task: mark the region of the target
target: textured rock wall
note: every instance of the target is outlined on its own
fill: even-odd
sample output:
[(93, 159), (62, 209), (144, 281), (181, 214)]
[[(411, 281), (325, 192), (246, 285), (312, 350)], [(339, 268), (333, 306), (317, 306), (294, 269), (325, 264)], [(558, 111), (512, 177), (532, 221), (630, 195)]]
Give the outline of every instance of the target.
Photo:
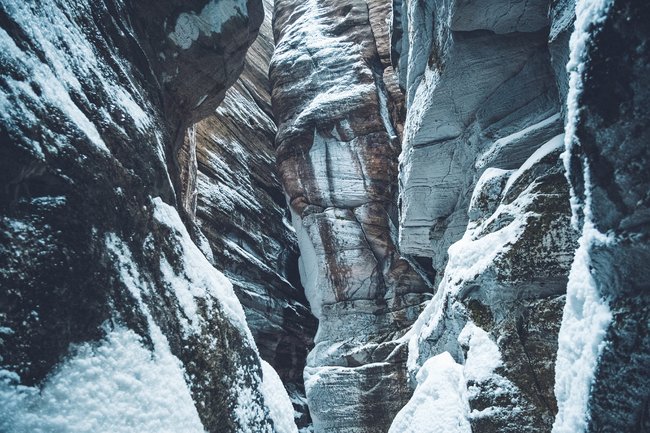
[(401, 101), (389, 61), (390, 46), (385, 25), (390, 6), (384, 2), (282, 1), (275, 2), (274, 27), (276, 47), (271, 66), (273, 111), (278, 128), (276, 142), (279, 171), (290, 204), (300, 249), (300, 274), (311, 309), (319, 320), (319, 327), (305, 371), (305, 385), (316, 432), (385, 432), (395, 413), (408, 400), (411, 391), (405, 385), (405, 345), (398, 340), (416, 318), (429, 289), (424, 281), (400, 255), (395, 242), (395, 202), (400, 125)]
[[(194, 188), (187, 188), (195, 193), (196, 209), (192, 211), (209, 243), (215, 264), (232, 281), (236, 293), (244, 308), (249, 326), (263, 358), (274, 367), (292, 394), (300, 412), (305, 414), (299, 427), (308, 423), (308, 413), (304, 404), (303, 374), (308, 348), (312, 346), (317, 322), (310, 312), (298, 274), (298, 247), (284, 193), (277, 176), (274, 146), (276, 127), (272, 119), (268, 69), (274, 46), (271, 25), (273, 3), (266, 1), (265, 16), (258, 37), (249, 49), (243, 71), (236, 83), (227, 92), (224, 100), (215, 113), (190, 128), (182, 150), (194, 148), (198, 169)], [(193, 172), (190, 160), (189, 171)]]
[(274, 425), (263, 389), (274, 389), (273, 374), (263, 378), (257, 350), (229, 281), (213, 268), (191, 238), (201, 238), (185, 211), (192, 209), (192, 199), (179, 190), (191, 173), (182, 174), (176, 153), (187, 125), (213, 111), (243, 67), (244, 55), (262, 20), (262, 3), (198, 1), (134, 2), (3, 2), (0, 6), (0, 179), (0, 330), (1, 334), (0, 431), (28, 431), (81, 428), (96, 431), (274, 431)]
[[(442, 418), (421, 427), (417, 413), (424, 407), (422, 393), (431, 386), (421, 379), (432, 363), (443, 366), (450, 362), (443, 353), (450, 352), (460, 374), (461, 387), (454, 392), (466, 395), (467, 408), (454, 408), (469, 422), (460, 431), (501, 432), (550, 432), (557, 410), (554, 389), (554, 366), (567, 282), (578, 235), (570, 225), (569, 192), (560, 155), (563, 150), (563, 111), (561, 101), (568, 91), (562, 61), (568, 56), (568, 45), (563, 45), (572, 24), (571, 5), (555, 3), (551, 6), (547, 1), (515, 2), (490, 2), (489, 8), (470, 1), (395, 2), (392, 29), (393, 57), (406, 98), (407, 113), (400, 162), (400, 205), (399, 244), (402, 252), (430, 260), (439, 282), (435, 296), (414, 326), (409, 345), (409, 371), (418, 395), (402, 410), (391, 431), (437, 431), (453, 428)], [(429, 404), (438, 405), (431, 394)]]
[(400, 174), (400, 247), (404, 253), (431, 258), (436, 271), (444, 269), (447, 248), (463, 234), (467, 223), (467, 208), (474, 182), (486, 167), (508, 169), (517, 168), (546, 140), (561, 132), (562, 122), (559, 116), (558, 94), (552, 71), (547, 41), (548, 34), (547, 1), (537, 0), (530, 2), (492, 2), (488, 10), (472, 2), (453, 1), (403, 2), (394, 6), (402, 11), (394, 17), (393, 27), (394, 41), (399, 57), (393, 60), (398, 66), (400, 83), (406, 94), (408, 115), (406, 120)]
[(649, 406), (650, 390), (647, 373), (650, 368), (650, 310), (648, 264), (650, 260), (648, 197), (650, 157), (648, 113), (650, 54), (647, 47), (650, 34), (650, 6), (645, 2), (618, 0), (603, 2), (578, 2), (575, 34), (571, 38), (571, 76), (568, 100), (567, 151), (565, 160), (571, 184), (575, 223), (581, 233), (580, 244), (572, 268), (560, 335), (556, 375), (556, 391), (561, 408), (554, 426), (554, 432), (642, 432), (650, 430)]

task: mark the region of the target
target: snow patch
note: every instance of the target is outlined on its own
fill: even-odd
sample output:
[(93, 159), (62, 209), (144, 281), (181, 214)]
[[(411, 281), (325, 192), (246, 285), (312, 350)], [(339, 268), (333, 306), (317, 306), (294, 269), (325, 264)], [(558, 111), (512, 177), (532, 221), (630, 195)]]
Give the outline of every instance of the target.
[(177, 432), (205, 432), (184, 378), (184, 370), (179, 360), (171, 354), (166, 340), (159, 330), (152, 329), (152, 338), (155, 348), (153, 352), (143, 346), (139, 336), (131, 330), (121, 327), (117, 327), (107, 332), (105, 339), (98, 343), (86, 343), (73, 348), (73, 354), (48, 377), (41, 388), (21, 386), (17, 375), (6, 370), (0, 370), (0, 431), (16, 433), (49, 432), (66, 432), (129, 433), (136, 431), (144, 433)]
[(416, 377), (417, 386), (412, 397), (409, 401), (396, 416), (390, 428), (388, 433), (471, 433), (471, 428), (468, 420), (469, 408), (466, 392), (465, 379), (462, 366), (456, 363), (448, 352), (444, 352), (427, 360), (421, 368)]
[(292, 403), (280, 378), (272, 366), (265, 361), (261, 359), (263, 377), (261, 390), (271, 418), (273, 420), (276, 433), (298, 433), (294, 418), (294, 411)]
[(219, 33), (223, 25), (232, 18), (236, 16), (240, 16), (245, 17), (247, 13), (247, 7), (246, 2), (235, 0), (214, 0), (206, 4), (198, 15), (194, 12), (187, 13), (183, 12), (177, 18), (174, 31), (168, 36), (176, 45), (183, 49), (188, 49), (199, 37), (200, 33), (209, 36), (214, 33)]
[(461, 332), (458, 338), (459, 343), (469, 347), (464, 368), (465, 379), (479, 382), (492, 378), (494, 370), (502, 365), (501, 356), (498, 347), (486, 331), (476, 326), (473, 322), (468, 322)]

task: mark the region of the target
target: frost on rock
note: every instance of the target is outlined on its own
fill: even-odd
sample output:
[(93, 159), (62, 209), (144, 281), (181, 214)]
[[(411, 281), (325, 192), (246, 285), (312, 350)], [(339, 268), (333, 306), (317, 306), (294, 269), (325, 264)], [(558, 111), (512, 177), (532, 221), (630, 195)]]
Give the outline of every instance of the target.
[[(560, 329), (556, 368), (555, 389), (558, 405), (558, 413), (553, 426), (553, 433), (579, 433), (587, 431), (590, 414), (589, 401), (599, 357), (604, 347), (604, 339), (612, 318), (611, 310), (599, 293), (591, 260), (591, 251), (614, 240), (595, 228), (591, 210), (592, 204), (589, 163), (584, 159), (582, 166), (584, 202), (580, 202), (577, 192), (572, 187), (571, 202), (574, 226), (578, 227), (582, 221), (582, 230), (567, 286), (567, 299)], [(608, 0), (591, 1), (577, 0), (576, 5), (576, 16), (575, 29), (570, 39), (569, 84), (567, 100), (566, 150), (563, 155), (568, 178), (571, 178), (571, 157), (579, 143), (576, 132), (581, 116), (580, 102), (586, 65), (587, 45), (592, 35), (593, 28), (604, 20), (614, 1)]]

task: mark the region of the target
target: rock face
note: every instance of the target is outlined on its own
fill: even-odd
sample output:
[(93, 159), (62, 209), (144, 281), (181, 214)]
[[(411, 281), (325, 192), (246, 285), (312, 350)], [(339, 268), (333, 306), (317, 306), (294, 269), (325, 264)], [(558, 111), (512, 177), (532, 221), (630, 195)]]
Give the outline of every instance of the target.
[(389, 8), (386, 3), (358, 1), (349, 2), (281, 0), (275, 3), (274, 28), (276, 46), (270, 73), (273, 86), (273, 109), (278, 127), (276, 142), (278, 164), (284, 188), (288, 196), (301, 253), (300, 274), (311, 309), (319, 320), (319, 329), (305, 371), (305, 384), (315, 432), (386, 432), (394, 415), (408, 400), (411, 392), (405, 385), (405, 344), (398, 340), (415, 320), (430, 288), (401, 256), (395, 243), (396, 185), (401, 103), (389, 63), (388, 31), (384, 26)]
[(171, 1), (157, 2), (7, 2), (0, 5), (0, 143), (1, 200), (0, 205), (0, 326), (1, 338), (0, 431), (29, 431), (79, 428), (91, 431), (273, 431), (286, 424), (276, 416), (277, 379), (270, 373), (263, 378), (258, 353), (230, 282), (211, 265), (192, 239), (200, 238), (198, 229), (184, 210), (190, 207), (180, 188), (184, 183), (176, 153), (188, 124), (212, 112), (242, 68), (245, 51), (255, 37), (263, 16), (260, 2)]
[(487, 169), (478, 181), (470, 203), (468, 228), (464, 236), (449, 249), (449, 261), (437, 293), (416, 324), (410, 346), (410, 369), (414, 374), (430, 359), (440, 357), (443, 352), (449, 352), (462, 368), (470, 411), (469, 424), (474, 431), (489, 432), (527, 432), (550, 431), (557, 410), (554, 395), (554, 363), (567, 279), (576, 237), (570, 226), (570, 210), (568, 202), (568, 188), (559, 156), (563, 146), (562, 134), (541, 146), (518, 170)]
[[(317, 324), (309, 309), (299, 277), (297, 240), (291, 224), (285, 196), (276, 173), (274, 143), (276, 130), (271, 111), (270, 83), (267, 75), (274, 46), (271, 25), (273, 2), (265, 2), (265, 16), (258, 37), (249, 50), (243, 71), (236, 83), (226, 93), (225, 99), (214, 114), (199, 122), (189, 129), (183, 150), (196, 156), (197, 166), (192, 169), (191, 156), (186, 165), (188, 173), (195, 172), (196, 186), (187, 188), (197, 194), (188, 200), (190, 214), (195, 215), (202, 232), (209, 242), (215, 265), (232, 281), (236, 293), (244, 308), (248, 324), (262, 357), (275, 368), (297, 403), (304, 397), (303, 373), (308, 349), (312, 346)], [(309, 420), (305, 405), (296, 408), (303, 414), (299, 427), (305, 427)]]
[(395, 39), (400, 85), (405, 89), (408, 115), (406, 119), (400, 175), (400, 247), (404, 253), (432, 258), (434, 269), (441, 271), (445, 265), (447, 247), (462, 235), (467, 223), (467, 209), (473, 183), (486, 167), (509, 169), (517, 168), (539, 145), (562, 130), (557, 91), (551, 67), (547, 39), (548, 35), (547, 2), (543, 0), (528, 2), (492, 2), (488, 11), (473, 2), (455, 1), (447, 2), (433, 0), (428, 2), (402, 2), (400, 15), (395, 17), (393, 34), (404, 34)]
[[(415, 324), (409, 345), (409, 371), (416, 389), (414, 397), (396, 419), (391, 431), (550, 432), (557, 410), (554, 389), (554, 364), (567, 282), (578, 235), (570, 225), (569, 191), (560, 157), (563, 147), (563, 112), (559, 101), (567, 92), (558, 66), (569, 50), (559, 42), (570, 26), (556, 3), (553, 16), (548, 15), (549, 2), (491, 2), (489, 8), (466, 1), (432, 1), (424, 2), (408, 1), (393, 4), (401, 12), (393, 16), (392, 36), (394, 57), (407, 107), (400, 167), (400, 204), (399, 244), (402, 252), (430, 259), (439, 283), (436, 295)], [(453, 431), (444, 416), (422, 427), (420, 416), (430, 410), (441, 410), (450, 384), (425, 381), (431, 364), (460, 374), (456, 392), (467, 396), (448, 409), (468, 421)]]
[(568, 98), (567, 152), (565, 160), (571, 182), (575, 224), (581, 231), (580, 245), (572, 267), (561, 331), (556, 373), (556, 389), (560, 410), (554, 426), (556, 432), (650, 431), (649, 409), (650, 325), (649, 273), (647, 264), (650, 260), (648, 197), (650, 156), (648, 123), (649, 69), (650, 8), (647, 3), (617, 0), (602, 3), (578, 2), (575, 34), (571, 38), (571, 85)]
[(650, 4), (631, 0), (351, 0), (270, 0), (7, 1), (0, 9), (0, 431), (226, 432), (471, 433), (650, 432), (650, 270), (650, 124)]

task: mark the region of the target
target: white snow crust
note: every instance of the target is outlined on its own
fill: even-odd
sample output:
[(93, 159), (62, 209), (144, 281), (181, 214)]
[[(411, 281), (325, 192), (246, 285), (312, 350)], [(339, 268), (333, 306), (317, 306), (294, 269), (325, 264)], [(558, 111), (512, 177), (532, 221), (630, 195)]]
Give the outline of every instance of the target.
[(478, 382), (484, 381), (493, 377), (493, 371), (502, 365), (501, 356), (498, 347), (486, 331), (469, 321), (459, 335), (458, 340), (461, 344), (468, 346), (469, 348), (464, 366), (464, 374), (467, 380), (472, 380)]
[(406, 405), (396, 416), (390, 428), (388, 433), (471, 433), (471, 429), (468, 419), (469, 407), (466, 392), (465, 379), (462, 366), (456, 363), (448, 352), (444, 352), (427, 360), (417, 374), (417, 387), (412, 397)]
[(59, 432), (130, 433), (134, 432), (149, 433), (204, 432), (203, 428), (184, 378), (184, 370), (179, 360), (171, 354), (167, 341), (159, 330), (153, 327), (151, 335), (155, 348), (152, 352), (143, 346), (138, 335), (124, 327), (114, 327), (99, 344), (87, 343), (73, 348), (73, 355), (48, 377), (42, 388), (17, 385), (19, 378), (16, 374), (5, 370), (0, 371), (0, 431), (15, 433)]
[(162, 257), (160, 265), (165, 279), (169, 281), (183, 311), (185, 316), (181, 318), (182, 323), (185, 323), (187, 332), (199, 332), (201, 320), (197, 313), (195, 298), (203, 298), (210, 307), (213, 299), (217, 299), (224, 312), (234, 325), (238, 327), (242, 334), (248, 336), (250, 342), (254, 346), (252, 335), (247, 325), (243, 309), (233, 290), (232, 283), (220, 272), (213, 267), (192, 240), (175, 208), (163, 202), (161, 198), (157, 197), (152, 200), (154, 207), (154, 217), (157, 221), (173, 230), (179, 238), (184, 262), (184, 275), (177, 275), (168, 261)]
[(271, 419), (273, 420), (276, 433), (299, 433), (295, 423), (293, 415), (294, 411), (293, 406), (286, 390), (280, 378), (277, 373), (270, 364), (262, 359), (262, 372), (263, 374), (261, 390), (268, 408)]
[[(237, 15), (246, 16), (247, 12), (247, 5), (245, 1), (235, 0), (213, 0), (206, 4), (199, 14), (192, 12), (188, 13), (184, 12), (180, 14), (176, 20), (174, 31), (168, 36), (176, 45), (183, 49), (188, 49), (198, 38), (201, 33), (208, 36), (214, 33), (220, 32), (222, 27), (228, 20)], [(201, 104), (201, 100), (197, 106)]]
[[(611, 313), (607, 304), (600, 296), (591, 270), (590, 250), (596, 245), (611, 242), (611, 237), (600, 232), (594, 226), (591, 213), (591, 195), (590, 168), (587, 162), (583, 160), (583, 168), (585, 188), (585, 202), (582, 208), (573, 188), (570, 193), (574, 227), (578, 228), (578, 216), (583, 213), (584, 221), (578, 247), (570, 273), (567, 289), (567, 297), (558, 339), (558, 352), (556, 364), (555, 393), (558, 405), (558, 412), (553, 427), (552, 433), (580, 433), (586, 431), (589, 417), (588, 401), (596, 367), (603, 348), (605, 333), (611, 321)], [(579, 145), (576, 129), (581, 113), (579, 98), (583, 88), (582, 78), (586, 67), (586, 48), (594, 27), (603, 22), (612, 4), (613, 0), (577, 0), (576, 5), (576, 18), (574, 31), (570, 40), (570, 58), (567, 68), (570, 74), (567, 101), (567, 120), (565, 140), (566, 149), (563, 155), (567, 176), (570, 176), (570, 158), (574, 147)]]

